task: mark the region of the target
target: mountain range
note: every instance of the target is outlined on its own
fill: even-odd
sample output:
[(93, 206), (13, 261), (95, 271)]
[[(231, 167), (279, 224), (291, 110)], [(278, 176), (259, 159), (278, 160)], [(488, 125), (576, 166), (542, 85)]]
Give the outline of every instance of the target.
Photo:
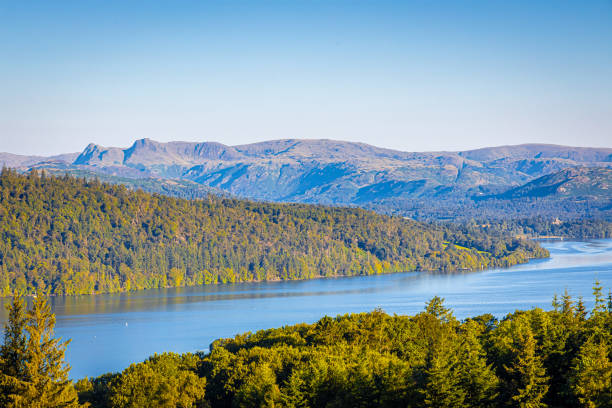
[[(237, 196), (261, 200), (359, 206), (414, 216), (419, 214), (409, 209), (416, 206), (422, 211), (444, 202), (459, 205), (466, 200), (490, 199), (507, 200), (541, 197), (544, 190), (561, 199), (572, 198), (567, 189), (538, 189), (533, 187), (543, 183), (555, 184), (555, 173), (558, 179), (568, 176), (567, 169), (582, 167), (593, 169), (612, 169), (612, 148), (592, 148), (539, 144), (492, 147), (466, 151), (408, 152), (381, 148), (361, 143), (326, 140), (283, 139), (244, 145), (230, 146), (215, 142), (174, 142), (162, 143), (142, 138), (126, 148), (105, 147), (90, 143), (82, 152), (48, 157), (28, 156), (0, 153), (0, 164), (25, 171), (34, 168), (73, 173), (102, 174), (109, 182), (116, 178), (130, 181), (133, 186), (152, 184), (148, 180), (156, 180), (163, 185), (185, 183), (189, 186), (203, 186), (194, 193), (224, 192)], [(594, 182), (585, 184), (591, 186), (587, 196), (605, 200), (612, 199), (610, 189)], [(596, 175), (592, 172), (582, 170), (582, 179)], [(575, 182), (584, 186), (584, 180)]]

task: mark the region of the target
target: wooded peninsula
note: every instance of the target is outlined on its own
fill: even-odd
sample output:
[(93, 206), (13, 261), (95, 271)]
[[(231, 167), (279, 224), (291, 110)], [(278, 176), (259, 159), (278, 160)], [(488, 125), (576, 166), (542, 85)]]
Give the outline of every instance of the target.
[(548, 256), (548, 252), (536, 243), (500, 233), (488, 233), (466, 226), (423, 223), (355, 208), (340, 208), (302, 204), (278, 204), (209, 196), (199, 200), (188, 200), (130, 190), (126, 187), (66, 176), (54, 178), (34, 170), (25, 176), (5, 167), (0, 175), (0, 296), (7, 296), (18, 290), (27, 294), (71, 295), (118, 292), (138, 289), (253, 281), (303, 279), (413, 271), (460, 271), (509, 266)]

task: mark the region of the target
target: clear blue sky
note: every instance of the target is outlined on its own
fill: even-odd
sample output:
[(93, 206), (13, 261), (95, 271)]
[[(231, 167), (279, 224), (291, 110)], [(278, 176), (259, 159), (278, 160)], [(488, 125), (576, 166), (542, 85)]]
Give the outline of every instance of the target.
[(535, 142), (612, 147), (612, 1), (347, 1), (128, 1), (0, 1), (0, 151), (34, 154), (50, 154), (81, 150), (89, 141), (108, 146), (129, 146), (135, 139), (215, 141), (234, 145), (277, 138), (327, 138), (358, 141), (405, 150), (463, 149), (481, 146)]

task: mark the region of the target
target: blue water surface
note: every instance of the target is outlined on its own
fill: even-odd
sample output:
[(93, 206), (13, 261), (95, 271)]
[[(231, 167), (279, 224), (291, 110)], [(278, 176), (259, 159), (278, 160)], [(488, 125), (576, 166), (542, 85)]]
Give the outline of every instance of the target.
[[(583, 296), (587, 305), (592, 305), (592, 285), (597, 278), (607, 290), (612, 287), (612, 240), (598, 240), (589, 242), (559, 241), (542, 243), (551, 253), (551, 259), (537, 260), (513, 268), (454, 274), (407, 273), (373, 276), (282, 282), (233, 284), (188, 288), (149, 290), (120, 294), (52, 298), (52, 307), (57, 316), (56, 335), (73, 339), (66, 356), (72, 367), (71, 378), (78, 378), (122, 370), (134, 362), (141, 361), (156, 352), (172, 351), (177, 352), (208, 350), (209, 344), (215, 339), (249, 331), (304, 322), (314, 322), (323, 316), (370, 311), (379, 307), (389, 313), (414, 314), (422, 310), (427, 300), (436, 295), (443, 297), (459, 319), (490, 312), (499, 317), (519, 309), (527, 309), (535, 306), (550, 310), (552, 297), (567, 289), (572, 296)], [(7, 315), (3, 311), (0, 319), (5, 320)]]

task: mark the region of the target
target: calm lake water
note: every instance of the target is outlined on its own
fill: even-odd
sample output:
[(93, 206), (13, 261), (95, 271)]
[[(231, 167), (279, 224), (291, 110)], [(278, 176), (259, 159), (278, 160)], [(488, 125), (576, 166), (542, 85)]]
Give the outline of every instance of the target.
[[(125, 369), (130, 363), (141, 361), (156, 352), (172, 351), (179, 352), (206, 350), (214, 339), (232, 336), (239, 333), (303, 322), (313, 322), (324, 316), (369, 311), (379, 307), (390, 313), (413, 314), (422, 310), (426, 301), (436, 295), (443, 297), (459, 319), (489, 312), (501, 317), (510, 312), (535, 306), (550, 309), (553, 295), (562, 293), (567, 288), (571, 295), (584, 297), (587, 306), (592, 305), (592, 284), (598, 278), (607, 290), (612, 287), (612, 239), (588, 242), (557, 241), (542, 243), (551, 253), (552, 258), (510, 268), (450, 275), (423, 273), (412, 273), (303, 281), (221, 285), (191, 288), (151, 290), (122, 294), (52, 298), (52, 307), (57, 316), (56, 335), (72, 339), (66, 358), (72, 366), (71, 377), (75, 379)], [(3, 307), (0, 321), (7, 319)]]

